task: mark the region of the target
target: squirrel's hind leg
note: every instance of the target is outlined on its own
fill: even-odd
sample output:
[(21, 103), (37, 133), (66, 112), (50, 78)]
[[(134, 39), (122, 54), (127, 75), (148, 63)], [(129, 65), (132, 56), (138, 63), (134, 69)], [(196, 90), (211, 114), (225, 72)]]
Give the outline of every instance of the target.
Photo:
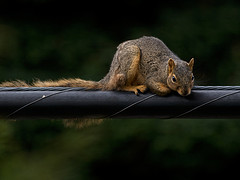
[(122, 66), (126, 65), (130, 67), (126, 67), (127, 69), (126, 77), (127, 75), (126, 81), (126, 85), (129, 85), (127, 86), (134, 84), (137, 78), (139, 71), (139, 66), (141, 57), (141, 53), (139, 48), (137, 47), (139, 46), (132, 45), (125, 48), (128, 48), (128, 55), (130, 56), (128, 56), (130, 63), (128, 63), (125, 65), (123, 61)]
[(129, 91), (134, 92), (137, 96), (139, 90), (142, 93), (146, 91), (147, 87), (145, 85), (137, 83), (137, 78), (139, 74), (139, 66), (141, 58), (141, 53), (139, 47), (135, 45), (127, 45), (123, 44), (123, 45), (119, 47), (117, 57), (119, 64), (120, 68), (120, 72), (115, 76), (118, 77), (117, 90), (124, 91)]

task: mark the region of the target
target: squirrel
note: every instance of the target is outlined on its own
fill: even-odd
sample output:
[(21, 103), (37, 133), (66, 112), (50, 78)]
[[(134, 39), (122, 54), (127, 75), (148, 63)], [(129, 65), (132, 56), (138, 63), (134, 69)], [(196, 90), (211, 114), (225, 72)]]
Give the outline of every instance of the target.
[(110, 69), (106, 76), (98, 82), (83, 80), (78, 78), (72, 79), (62, 79), (55, 81), (42, 81), (38, 80), (30, 84), (20, 80), (8, 82), (3, 82), (0, 86), (3, 87), (84, 87), (87, 89), (111, 90), (124, 91), (130, 91), (138, 95), (139, 91), (143, 94), (148, 88), (152, 92), (160, 96), (164, 96), (168, 94), (172, 91), (177, 91), (181, 96), (185, 96), (189, 95), (194, 84), (193, 68), (194, 64), (194, 59), (192, 58), (188, 63), (182, 60), (169, 49), (159, 38), (144, 36), (134, 40), (129, 40), (124, 42), (119, 45), (111, 63)]

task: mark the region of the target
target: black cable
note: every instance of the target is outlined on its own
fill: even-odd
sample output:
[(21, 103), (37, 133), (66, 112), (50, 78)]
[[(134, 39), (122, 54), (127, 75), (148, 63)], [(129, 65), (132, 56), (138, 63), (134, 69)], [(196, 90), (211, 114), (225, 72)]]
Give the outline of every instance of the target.
[(10, 91), (62, 91), (66, 90), (70, 88), (74, 91), (84, 90), (86, 88), (80, 87), (0, 87), (0, 91), (7, 91), (5, 92)]
[[(0, 91), (63, 91), (67, 89), (69, 89), (69, 87), (0, 87)], [(194, 86), (192, 90), (240, 90), (240, 86)], [(72, 87), (73, 91), (75, 90), (77, 91), (82, 90), (85, 88), (79, 87)]]
[[(10, 88), (2, 87), (1, 86), (0, 91), (44, 91), (57, 91), (55, 90), (59, 91), (45, 96), (43, 95), (42, 97), (35, 100), (21, 107), (8, 115), (7, 117), (10, 117), (17, 113), (23, 109), (28, 107), (42, 100), (58, 94), (70, 91), (76, 91), (83, 90), (86, 88), (81, 88), (75, 87), (71, 88), (67, 87), (16, 87)], [(206, 102), (179, 115), (167, 118), (163, 118), (166, 119), (179, 118), (184, 116), (202, 107), (219, 100), (224, 98), (235, 94), (240, 93), (240, 86), (196, 86), (192, 89), (195, 90), (237, 90), (237, 91), (226, 94), (209, 101)], [(156, 96), (156, 94), (152, 94), (136, 102), (129, 105), (113, 114), (103, 118), (111, 118), (134, 106), (143, 102), (155, 96)]]
[(204, 103), (183, 113), (176, 116), (170, 117), (165, 119), (170, 119), (183, 117), (184, 116), (196, 110), (209, 104), (217, 101), (224, 98), (235, 94), (240, 93), (240, 89), (239, 91), (232, 92), (218, 97)]
[(240, 90), (240, 86), (194, 86), (192, 90)]
[[(77, 89), (75, 88), (64, 88), (64, 90), (53, 93), (45, 96), (44, 94), (42, 97), (30, 102), (30, 103), (27, 104), (19, 108), (13, 112), (8, 115), (7, 118), (9, 118), (15, 114), (23, 109), (28, 107), (42, 100), (58, 94), (62, 94), (61, 93), (72, 91)], [(85, 88), (78, 88), (79, 90), (83, 90)]]
[[(160, 118), (163, 119), (168, 119), (179, 118), (184, 116), (200, 108), (209, 104), (217, 101), (224, 98), (235, 94), (240, 93), (240, 90), (237, 91), (233, 92), (232, 92), (221, 96), (213, 99), (202, 104), (198, 106), (178, 115), (169, 117), (170, 118)], [(106, 117), (104, 118), (110, 118), (121, 113), (122, 112), (130, 108), (147, 100), (155, 96), (156, 96), (156, 94), (152, 94), (154, 95), (151, 95), (134, 103), (133, 103), (126, 107), (120, 110), (113, 114)], [(225, 89), (231, 90), (236, 89), (240, 89), (240, 86), (231, 87), (231, 86), (226, 87), (222, 86), (218, 86), (218, 91), (219, 89), (223, 90), (227, 90)], [(210, 89), (214, 90), (216, 89), (211, 89), (215, 86), (207, 87), (207, 88), (203, 86), (199, 87), (195, 87), (195, 90), (203, 90)]]
[(111, 115), (104, 117), (103, 118), (103, 119), (107, 119), (117, 115), (126, 110), (132, 107), (145, 101), (157, 95), (155, 94), (151, 94), (153, 95), (150, 95), (136, 102), (131, 104), (124, 108)]

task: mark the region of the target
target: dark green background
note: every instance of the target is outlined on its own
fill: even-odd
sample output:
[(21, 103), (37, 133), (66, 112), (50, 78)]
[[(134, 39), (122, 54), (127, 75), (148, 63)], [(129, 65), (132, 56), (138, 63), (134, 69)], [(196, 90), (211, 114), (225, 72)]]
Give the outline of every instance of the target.
[[(20, 79), (30, 82), (36, 78), (44, 80), (73, 77), (80, 77), (86, 79), (99, 80), (107, 73), (113, 56), (119, 43), (146, 35), (156, 36), (164, 41), (178, 56), (187, 61), (195, 57), (195, 76), (198, 85), (240, 85), (240, 2), (236, 0), (211, 0), (183, 1), (171, 0), (162, 2), (137, 0), (129, 1), (113, 1), (109, 2), (97, 1), (79, 1), (70, 0), (66, 1), (48, 0), (1, 0), (0, 5), (0, 81)], [(223, 177), (228, 178), (236, 173), (237, 164), (240, 159), (240, 120), (146, 120), (109, 120), (97, 126), (88, 127), (83, 129), (65, 128), (61, 120), (36, 120), (11, 121), (0, 120), (0, 179), (110, 179), (144, 178), (183, 179), (197, 179)]]
[[(184, 60), (189, 61), (193, 56), (195, 59), (195, 72), (198, 85), (239, 85), (240, 53), (240, 9), (239, 11), (240, 3), (234, 0), (224, 1), (216, 1), (212, 0), (204, 1), (175, 1), (171, 0), (166, 2), (143, 1), (139, 0), (103, 3), (105, 2), (86, 2), (86, 4), (78, 4), (73, 0), (66, 1), (46, 0), (31, 0), (19, 1), (21, 0), (9, 1), (0, 1), (0, 80), (22, 79), (31, 81), (33, 78), (48, 79), (55, 79), (65, 77), (80, 77), (88, 79), (99, 80), (107, 73), (113, 56), (116, 50), (117, 45), (124, 41), (147, 35), (155, 36), (163, 40), (169, 47), (173, 51)], [(110, 3), (111, 6), (106, 6)]]

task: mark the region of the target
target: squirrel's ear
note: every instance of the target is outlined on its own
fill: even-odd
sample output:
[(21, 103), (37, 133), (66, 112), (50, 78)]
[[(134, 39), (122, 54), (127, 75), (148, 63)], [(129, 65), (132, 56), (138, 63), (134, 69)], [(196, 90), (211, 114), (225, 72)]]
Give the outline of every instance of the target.
[(194, 62), (194, 58), (192, 58), (188, 64), (191, 70), (192, 72), (193, 70)]
[(175, 68), (175, 63), (173, 59), (171, 57), (168, 61), (168, 73), (172, 73), (174, 68)]

